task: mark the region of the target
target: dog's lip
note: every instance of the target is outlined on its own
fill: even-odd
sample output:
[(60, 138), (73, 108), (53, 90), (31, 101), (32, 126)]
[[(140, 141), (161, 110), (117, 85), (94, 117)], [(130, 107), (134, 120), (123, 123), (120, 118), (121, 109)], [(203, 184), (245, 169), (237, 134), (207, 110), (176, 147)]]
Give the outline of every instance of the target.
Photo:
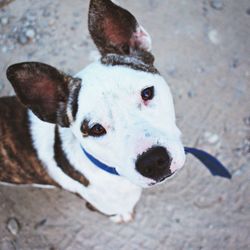
[(150, 183), (149, 186), (153, 186), (157, 184), (161, 183), (167, 179), (173, 176), (175, 176), (173, 175), (177, 172), (173, 172), (173, 173), (167, 175), (163, 177), (156, 181)]
[(172, 174), (169, 174), (163, 177), (157, 181), (158, 183), (162, 182), (173, 175), (175, 173), (170, 173)]

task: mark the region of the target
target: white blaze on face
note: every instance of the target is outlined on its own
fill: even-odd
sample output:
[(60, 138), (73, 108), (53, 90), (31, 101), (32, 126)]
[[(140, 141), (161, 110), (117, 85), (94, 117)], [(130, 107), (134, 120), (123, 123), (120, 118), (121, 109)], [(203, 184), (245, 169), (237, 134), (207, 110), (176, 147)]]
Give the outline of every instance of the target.
[[(92, 64), (78, 74), (77, 77), (82, 78), (82, 87), (79, 94), (78, 103), (78, 110), (76, 120), (72, 127), (74, 133), (86, 150), (100, 160), (108, 165), (116, 167), (117, 171), (135, 184), (146, 187), (154, 181), (144, 177), (135, 170), (135, 162), (138, 156), (153, 146), (161, 146), (166, 147), (172, 158), (171, 171), (174, 172), (184, 164), (185, 156), (183, 147), (180, 138), (180, 132), (175, 123), (175, 115), (172, 97), (168, 86), (162, 77), (159, 75), (136, 70), (123, 66), (107, 66), (97, 62)], [(90, 127), (97, 123), (101, 124), (106, 129), (107, 134), (98, 138), (90, 137), (84, 138), (81, 133), (80, 128), (84, 119), (89, 120)], [(155, 93), (154, 98), (145, 105), (141, 97), (141, 90), (153, 86)]]

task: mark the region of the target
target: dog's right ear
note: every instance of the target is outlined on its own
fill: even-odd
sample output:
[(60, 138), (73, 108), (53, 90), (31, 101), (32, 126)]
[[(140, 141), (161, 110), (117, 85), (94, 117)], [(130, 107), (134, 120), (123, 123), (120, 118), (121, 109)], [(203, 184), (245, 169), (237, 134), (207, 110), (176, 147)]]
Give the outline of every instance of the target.
[(136, 19), (131, 13), (124, 9), (118, 6), (109, 0), (91, 0), (89, 10), (89, 30), (92, 37), (97, 47), (103, 56), (109, 53), (119, 54), (124, 55), (131, 55), (135, 54), (139, 50), (149, 52), (151, 49), (151, 39), (149, 35), (145, 29), (138, 23)]
[(80, 79), (74, 78), (61, 72), (49, 65), (37, 62), (26, 62), (12, 65), (7, 70), (7, 78), (11, 83), (20, 101), (29, 108), (42, 120), (48, 122), (58, 124), (63, 127), (68, 127), (70, 124), (70, 120), (67, 114), (67, 106), (69, 99), (70, 90), (81, 84)]

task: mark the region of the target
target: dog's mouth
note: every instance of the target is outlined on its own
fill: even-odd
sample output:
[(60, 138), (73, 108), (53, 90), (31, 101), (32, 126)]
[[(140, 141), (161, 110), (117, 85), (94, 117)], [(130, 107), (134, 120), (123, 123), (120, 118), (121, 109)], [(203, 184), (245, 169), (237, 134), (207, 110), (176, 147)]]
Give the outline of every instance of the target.
[(154, 186), (154, 185), (163, 183), (164, 181), (174, 176), (176, 172), (172, 172), (174, 173), (168, 174), (162, 177), (158, 180), (150, 183), (149, 186)]

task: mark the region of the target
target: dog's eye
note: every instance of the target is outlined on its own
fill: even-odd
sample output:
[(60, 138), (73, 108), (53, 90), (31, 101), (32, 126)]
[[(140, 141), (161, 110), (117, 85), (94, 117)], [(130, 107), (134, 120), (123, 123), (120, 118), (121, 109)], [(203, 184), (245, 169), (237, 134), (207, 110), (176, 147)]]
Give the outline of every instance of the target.
[(91, 136), (93, 136), (98, 137), (103, 135), (106, 134), (106, 130), (105, 129), (102, 125), (98, 124), (95, 124), (91, 129), (90, 127), (89, 134)]
[(153, 99), (154, 95), (154, 88), (153, 86), (148, 88), (147, 88), (143, 90), (142, 89), (141, 96), (144, 101), (148, 101)]

